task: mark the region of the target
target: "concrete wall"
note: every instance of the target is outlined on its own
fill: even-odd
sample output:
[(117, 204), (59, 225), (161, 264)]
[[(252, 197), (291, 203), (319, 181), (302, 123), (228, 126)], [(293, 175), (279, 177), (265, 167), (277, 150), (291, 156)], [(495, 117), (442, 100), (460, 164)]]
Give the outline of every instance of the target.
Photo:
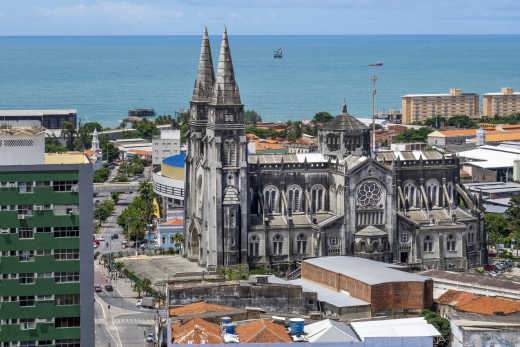
[(317, 300), (312, 300), (312, 305), (309, 304), (311, 300), (307, 300), (307, 296), (316, 294), (304, 294), (300, 286), (287, 285), (270, 284), (266, 285), (217, 285), (182, 288), (170, 288), (169, 293), (169, 306), (183, 305), (203, 301), (207, 303), (240, 308), (244, 308), (247, 306), (260, 307), (267, 311), (294, 313), (304, 313), (317, 310)]

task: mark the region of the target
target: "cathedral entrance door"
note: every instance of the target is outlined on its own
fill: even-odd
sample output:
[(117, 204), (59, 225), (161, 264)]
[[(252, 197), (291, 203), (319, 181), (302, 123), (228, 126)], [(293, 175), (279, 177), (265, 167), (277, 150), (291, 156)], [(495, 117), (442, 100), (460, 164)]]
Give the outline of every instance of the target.
[(408, 252), (401, 252), (400, 259), (401, 263), (408, 263)]

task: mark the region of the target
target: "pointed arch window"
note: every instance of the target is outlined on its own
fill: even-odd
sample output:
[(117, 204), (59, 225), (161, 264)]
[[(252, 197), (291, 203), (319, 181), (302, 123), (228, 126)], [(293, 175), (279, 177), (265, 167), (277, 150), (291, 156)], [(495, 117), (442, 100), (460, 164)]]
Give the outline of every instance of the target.
[(278, 189), (274, 186), (267, 186), (264, 190), (264, 206), (267, 212), (271, 213), (276, 212), (278, 212), (277, 204), (278, 198)]
[(431, 179), (426, 182), (426, 187), (427, 195), (429, 202), (430, 202), (432, 207), (434, 206), (438, 206), (439, 204), (439, 182), (435, 179)]
[(273, 255), (282, 255), (283, 251), (283, 236), (279, 234), (276, 234), (273, 238)]
[(223, 145), (223, 152), (222, 161), (224, 166), (231, 166), (233, 167), (237, 165), (237, 146), (235, 141), (231, 140), (226, 140)]
[(424, 248), (424, 252), (432, 252), (433, 246), (433, 242), (431, 236), (427, 235), (424, 239), (424, 245), (423, 243)]
[(406, 202), (407, 200), (408, 206), (409, 208), (416, 207), (417, 207), (417, 201), (418, 191), (416, 185), (411, 182), (406, 182), (404, 185), (404, 197)]
[(324, 205), (325, 195), (325, 188), (321, 185), (316, 185), (312, 187), (311, 191), (312, 207), (312, 211), (313, 213), (324, 210), (325, 209)]
[(293, 185), (288, 188), (288, 197), (289, 208), (293, 213), (296, 212), (301, 212), (302, 210), (302, 202), (301, 204), (302, 196), (302, 191), (300, 187), (296, 185)]
[(305, 235), (305, 234), (302, 233), (297, 236), (296, 244), (297, 242), (297, 253), (300, 254), (305, 254), (307, 249), (307, 239)]
[(252, 235), (249, 240), (249, 255), (252, 256), (259, 256), (259, 240), (258, 236), (254, 235)]
[(447, 240), (447, 250), (453, 252), (456, 250), (456, 242), (455, 238), (453, 234), (449, 234)]

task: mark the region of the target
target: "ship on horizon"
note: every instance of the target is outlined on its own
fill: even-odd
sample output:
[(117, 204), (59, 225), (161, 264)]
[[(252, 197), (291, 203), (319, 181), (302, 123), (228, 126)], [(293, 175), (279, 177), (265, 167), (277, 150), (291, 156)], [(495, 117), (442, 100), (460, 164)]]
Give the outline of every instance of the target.
[(282, 58), (283, 56), (283, 50), (284, 49), (280, 48), (273, 51), (273, 58)]
[(381, 62), (377, 62), (377, 63), (370, 64), (367, 66), (383, 66), (383, 63)]

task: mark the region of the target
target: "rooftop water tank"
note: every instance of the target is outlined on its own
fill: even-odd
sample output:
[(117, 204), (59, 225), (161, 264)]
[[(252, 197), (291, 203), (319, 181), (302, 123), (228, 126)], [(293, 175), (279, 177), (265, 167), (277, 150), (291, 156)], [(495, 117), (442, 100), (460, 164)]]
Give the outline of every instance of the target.
[(231, 323), (232, 321), (231, 317), (229, 317), (225, 316), (227, 317), (222, 317), (221, 320), (223, 325), (225, 325)]
[(228, 334), (236, 335), (235, 330), (236, 324), (231, 322), (225, 325), (225, 332)]
[(294, 318), (290, 319), (290, 330), (291, 334), (303, 334), (304, 330), (304, 319), (298, 318)]

